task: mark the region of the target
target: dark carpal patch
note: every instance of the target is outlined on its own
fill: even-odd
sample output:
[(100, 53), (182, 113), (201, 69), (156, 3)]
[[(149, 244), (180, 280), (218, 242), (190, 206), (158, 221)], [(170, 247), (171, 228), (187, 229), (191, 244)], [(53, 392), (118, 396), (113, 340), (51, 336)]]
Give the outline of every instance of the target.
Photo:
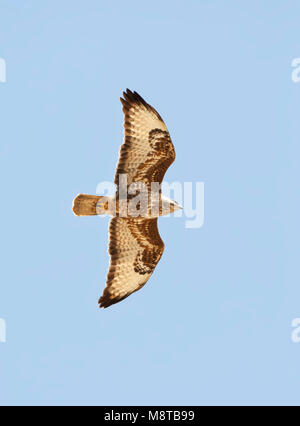
[(155, 268), (161, 257), (164, 249), (164, 244), (159, 234), (157, 224), (157, 218), (153, 219), (145, 219), (138, 221), (129, 220), (128, 223), (129, 229), (134, 238), (138, 241), (141, 248), (138, 253), (135, 260), (134, 265), (134, 271), (142, 275), (147, 274), (151, 274)]

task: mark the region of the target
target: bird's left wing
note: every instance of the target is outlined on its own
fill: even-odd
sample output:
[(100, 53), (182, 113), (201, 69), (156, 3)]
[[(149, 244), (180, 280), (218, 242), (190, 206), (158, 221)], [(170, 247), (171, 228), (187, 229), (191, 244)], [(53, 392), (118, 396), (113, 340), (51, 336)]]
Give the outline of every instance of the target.
[(103, 294), (99, 300), (100, 307), (107, 307), (124, 299), (134, 292), (138, 290), (147, 282), (160, 259), (163, 253), (164, 248), (164, 244), (159, 234), (157, 224), (157, 218), (152, 219), (138, 218), (127, 218), (115, 217), (111, 219), (109, 227), (109, 252), (111, 259), (105, 288)]
[(175, 159), (175, 150), (173, 145), (167, 128), (163, 120), (157, 111), (150, 105), (136, 92), (132, 92), (128, 89), (123, 94), (121, 101), (123, 106), (125, 138), (121, 149), (115, 177), (115, 184), (119, 185), (119, 175), (126, 174), (128, 186), (134, 182), (142, 182), (146, 184), (149, 190), (151, 187), (151, 182), (156, 182), (161, 183), (168, 167), (172, 164)]

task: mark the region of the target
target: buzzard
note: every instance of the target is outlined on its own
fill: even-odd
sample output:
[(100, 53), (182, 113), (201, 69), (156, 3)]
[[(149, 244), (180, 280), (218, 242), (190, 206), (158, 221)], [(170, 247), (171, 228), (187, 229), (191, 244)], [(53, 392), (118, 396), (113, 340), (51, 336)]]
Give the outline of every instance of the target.
[(120, 99), (123, 105), (125, 137), (120, 152), (115, 176), (116, 192), (114, 197), (109, 197), (80, 194), (73, 200), (73, 213), (78, 216), (86, 216), (102, 214), (108, 214), (112, 216), (109, 226), (109, 246), (110, 264), (104, 291), (99, 300), (99, 305), (104, 308), (121, 301), (144, 286), (152, 274), (164, 251), (164, 244), (158, 232), (157, 219), (160, 215), (168, 214), (182, 208), (178, 203), (169, 199), (161, 194), (161, 183), (168, 168), (175, 159), (175, 151), (167, 128), (159, 113), (138, 94), (127, 89)]

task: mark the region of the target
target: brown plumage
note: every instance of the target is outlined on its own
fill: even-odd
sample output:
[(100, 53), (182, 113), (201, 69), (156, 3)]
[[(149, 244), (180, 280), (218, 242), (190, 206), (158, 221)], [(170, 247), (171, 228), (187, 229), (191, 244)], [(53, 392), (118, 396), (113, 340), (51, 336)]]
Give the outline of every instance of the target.
[(107, 307), (124, 299), (132, 293), (140, 289), (147, 282), (163, 253), (164, 248), (164, 244), (159, 235), (157, 225), (157, 218), (152, 219), (136, 218), (132, 219), (115, 217), (111, 219), (109, 227), (109, 236), (110, 240), (109, 244), (110, 264), (105, 289), (102, 296), (99, 301), (100, 307)]
[(127, 89), (127, 92), (123, 92), (124, 99), (120, 98), (123, 106), (124, 120), (125, 139), (121, 149), (115, 177), (115, 184), (119, 185), (119, 174), (127, 174), (127, 181), (128, 185), (134, 182), (143, 182), (148, 186), (153, 182), (157, 182), (161, 183), (166, 171), (175, 159), (175, 151), (167, 128), (160, 115), (152, 106), (148, 105), (140, 95)]
[[(99, 306), (105, 308), (122, 300), (142, 287), (147, 282), (160, 259), (164, 249), (164, 244), (159, 234), (157, 224), (157, 217), (164, 214), (162, 206), (167, 204), (170, 208), (170, 212), (177, 210), (180, 206), (162, 196), (160, 188), (157, 203), (158, 209), (154, 214), (148, 194), (151, 189), (151, 183), (155, 182), (160, 185), (167, 170), (175, 159), (175, 151), (168, 130), (159, 113), (138, 94), (127, 89), (121, 100), (123, 106), (125, 137), (120, 153), (114, 181), (117, 186), (115, 198), (99, 197), (98, 203), (95, 197), (81, 194), (74, 200), (73, 210), (75, 214), (80, 215), (100, 214), (107, 213), (113, 216), (109, 225), (109, 244), (110, 264), (104, 291), (99, 300)], [(129, 201), (132, 197), (127, 192), (130, 184), (138, 185), (142, 182), (148, 191), (139, 190), (140, 194), (147, 197), (147, 215), (132, 216)], [(126, 191), (126, 216), (120, 214), (119, 202), (121, 189)], [(120, 175), (126, 175), (126, 188), (121, 188), (122, 182)], [(114, 210), (110, 206), (110, 201), (115, 201)]]

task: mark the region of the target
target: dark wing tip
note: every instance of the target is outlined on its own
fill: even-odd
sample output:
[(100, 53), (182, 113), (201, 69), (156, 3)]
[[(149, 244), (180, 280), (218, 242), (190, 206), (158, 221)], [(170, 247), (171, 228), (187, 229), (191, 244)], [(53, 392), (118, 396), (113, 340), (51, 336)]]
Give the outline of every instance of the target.
[(126, 101), (131, 104), (134, 104), (139, 103), (139, 98), (134, 94), (137, 92), (132, 92), (131, 90), (127, 88), (126, 91), (123, 92), (123, 96), (125, 100)]
[(106, 295), (103, 294), (98, 301), (99, 307), (101, 308), (105, 308), (109, 307), (112, 303), (112, 302), (109, 297), (110, 296)]
[(141, 105), (148, 110), (153, 112), (158, 118), (160, 120), (163, 122), (163, 120), (159, 113), (140, 96), (136, 91), (132, 92), (131, 90), (127, 88), (126, 91), (123, 91), (123, 98), (120, 98), (120, 99), (122, 103), (123, 107), (128, 108), (131, 106), (137, 105)]
[(98, 302), (99, 306), (99, 308), (106, 308), (123, 300), (129, 296), (129, 294), (124, 295), (126, 296), (120, 297), (113, 297), (108, 293), (110, 292), (106, 292), (106, 289), (105, 289), (102, 296), (100, 298)]

